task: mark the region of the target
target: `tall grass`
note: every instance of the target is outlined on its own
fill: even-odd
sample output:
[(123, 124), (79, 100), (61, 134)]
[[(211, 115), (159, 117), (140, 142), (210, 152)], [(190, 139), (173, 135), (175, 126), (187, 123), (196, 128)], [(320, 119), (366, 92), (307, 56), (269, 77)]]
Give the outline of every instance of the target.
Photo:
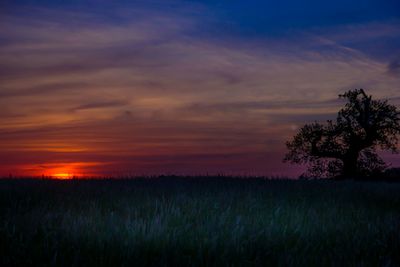
[(0, 266), (205, 266), (258, 266), (262, 265), (301, 266), (400, 266), (400, 184), (393, 183), (314, 181), (213, 178), (165, 178), (122, 180), (82, 180), (64, 181), (42, 180), (0, 180)]

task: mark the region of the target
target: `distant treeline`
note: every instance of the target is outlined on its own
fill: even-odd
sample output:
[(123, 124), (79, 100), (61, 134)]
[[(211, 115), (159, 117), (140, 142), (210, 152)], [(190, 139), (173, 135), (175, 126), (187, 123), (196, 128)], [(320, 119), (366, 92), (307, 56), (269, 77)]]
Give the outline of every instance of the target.
[[(252, 179), (253, 180), (293, 180), (297, 179), (304, 180), (335, 180), (335, 178), (320, 178), (301, 176), (298, 178), (291, 178), (283, 176), (263, 176), (241, 175), (222, 175), (224, 174), (216, 175), (153, 175), (145, 176), (143, 175), (139, 176), (131, 175), (109, 176), (73, 176), (67, 179), (58, 179), (51, 176), (18, 176), (10, 174), (9, 176), (0, 177), (0, 179), (19, 179), (54, 180), (66, 181), (77, 180), (128, 180), (132, 179), (141, 180), (141, 179), (148, 180), (166, 180), (170, 181), (177, 180), (189, 180), (198, 179), (203, 181), (212, 180), (244, 180)], [(357, 180), (364, 181), (371, 181), (394, 182), (400, 182), (400, 168), (396, 167), (386, 169), (385, 171), (374, 176), (365, 177), (360, 179), (358, 176)]]

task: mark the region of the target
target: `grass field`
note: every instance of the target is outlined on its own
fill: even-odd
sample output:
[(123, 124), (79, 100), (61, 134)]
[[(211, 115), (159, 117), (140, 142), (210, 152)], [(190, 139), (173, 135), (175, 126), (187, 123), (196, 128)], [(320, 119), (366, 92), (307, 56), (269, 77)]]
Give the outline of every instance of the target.
[(118, 180), (0, 180), (0, 266), (213, 266), (389, 266), (400, 266), (400, 183), (309, 181), (219, 178), (165, 178)]

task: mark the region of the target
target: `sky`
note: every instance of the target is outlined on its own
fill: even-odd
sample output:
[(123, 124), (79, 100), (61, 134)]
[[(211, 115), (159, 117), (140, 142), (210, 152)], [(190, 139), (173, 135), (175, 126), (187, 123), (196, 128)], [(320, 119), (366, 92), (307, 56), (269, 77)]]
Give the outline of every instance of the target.
[[(393, 104), (400, 106), (400, 2), (396, 0), (342, 1), (239, 1), (235, 0), (173, 1), (164, 0), (120, 1), (3, 0), (0, 4), (0, 175), (105, 176), (175, 174), (180, 175), (217, 174), (236, 175), (299, 176), (303, 168), (281, 162), (286, 151), (285, 143), (306, 123), (334, 118), (343, 103), (337, 95), (351, 89), (363, 88), (376, 98), (387, 99)], [(400, 166), (399, 155), (383, 154), (384, 159), (394, 166)]]

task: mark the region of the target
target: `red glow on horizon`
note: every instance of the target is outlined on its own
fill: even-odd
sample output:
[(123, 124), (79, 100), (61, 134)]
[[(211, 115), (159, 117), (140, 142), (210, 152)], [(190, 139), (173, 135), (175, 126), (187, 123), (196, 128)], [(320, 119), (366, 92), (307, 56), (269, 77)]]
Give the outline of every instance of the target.
[(67, 173), (54, 173), (56, 174), (52, 174), (51, 177), (51, 178), (55, 179), (64, 180), (72, 179), (74, 176), (73, 174)]
[(62, 162), (60, 163), (51, 163), (31, 164), (27, 164), (20, 167), (15, 166), (15, 171), (9, 174), (18, 177), (47, 177), (53, 179), (65, 180), (83, 177), (95, 176), (97, 173), (96, 167), (101, 164), (97, 162)]
[(51, 178), (56, 179), (64, 180), (71, 179), (76, 176), (77, 170), (76, 166), (72, 165), (65, 165), (67, 166), (55, 167), (51, 168), (47, 170), (48, 173)]

